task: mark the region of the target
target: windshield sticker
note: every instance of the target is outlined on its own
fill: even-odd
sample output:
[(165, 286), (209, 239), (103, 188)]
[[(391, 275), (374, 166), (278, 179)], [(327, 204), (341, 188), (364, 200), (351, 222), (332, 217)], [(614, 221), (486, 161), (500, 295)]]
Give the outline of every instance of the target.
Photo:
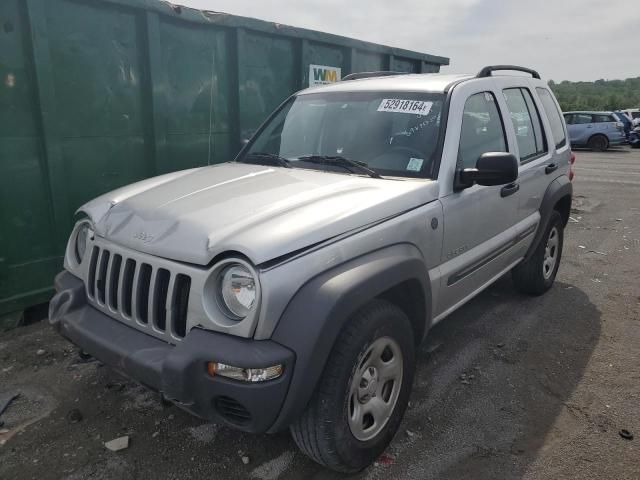
[(424, 159), (418, 158), (410, 158), (410, 159), (407, 165), (406, 170), (409, 171), (419, 172), (421, 169), (424, 162)]
[(399, 99), (383, 99), (378, 107), (377, 111), (382, 112), (402, 113), (406, 113), (424, 116), (428, 114), (433, 106), (433, 102), (415, 100)]

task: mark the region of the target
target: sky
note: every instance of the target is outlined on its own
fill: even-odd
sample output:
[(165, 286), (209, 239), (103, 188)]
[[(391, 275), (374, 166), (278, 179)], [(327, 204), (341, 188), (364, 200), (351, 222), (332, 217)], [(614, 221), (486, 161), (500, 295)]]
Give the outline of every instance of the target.
[[(376, 1), (364, 0), (172, 0), (179, 5), (251, 17), (301, 27), (451, 58), (451, 65), (441, 70), (448, 73), (475, 73), (486, 64), (518, 64), (539, 70), (544, 78), (556, 81), (571, 80), (621, 79), (640, 76), (640, 58), (634, 43), (640, 23), (640, 10), (637, 3), (630, 0), (618, 0), (607, 2), (600, 0), (412, 0)], [(625, 31), (629, 41), (623, 42)]]

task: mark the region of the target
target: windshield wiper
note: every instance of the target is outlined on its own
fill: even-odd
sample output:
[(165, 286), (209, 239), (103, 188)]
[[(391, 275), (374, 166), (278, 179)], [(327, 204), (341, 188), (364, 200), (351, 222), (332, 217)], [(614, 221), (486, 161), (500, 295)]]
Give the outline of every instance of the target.
[(269, 153), (261, 152), (251, 152), (246, 155), (239, 161), (243, 163), (256, 164), (279, 166), (286, 168), (292, 168), (290, 161), (278, 155)]
[(369, 167), (363, 162), (354, 161), (342, 156), (312, 155), (299, 157), (298, 159), (305, 162), (342, 167), (352, 172), (355, 170), (362, 172), (373, 178), (382, 179), (383, 177)]

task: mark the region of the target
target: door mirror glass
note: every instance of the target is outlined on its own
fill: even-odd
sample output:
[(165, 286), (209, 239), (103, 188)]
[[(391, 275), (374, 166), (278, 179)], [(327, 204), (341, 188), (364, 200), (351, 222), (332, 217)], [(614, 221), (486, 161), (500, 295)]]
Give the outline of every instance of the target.
[(513, 154), (506, 152), (488, 152), (481, 155), (477, 161), (475, 168), (466, 168), (459, 171), (459, 183), (464, 189), (475, 184), (486, 186), (502, 185), (514, 182), (518, 176), (518, 161)]

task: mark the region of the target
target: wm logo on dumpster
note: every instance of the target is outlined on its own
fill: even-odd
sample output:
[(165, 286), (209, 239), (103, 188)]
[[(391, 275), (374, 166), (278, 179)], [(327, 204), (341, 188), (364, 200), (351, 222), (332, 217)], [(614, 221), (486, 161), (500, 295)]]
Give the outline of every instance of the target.
[(309, 86), (324, 85), (337, 82), (341, 79), (341, 68), (337, 67), (317, 65), (311, 64), (309, 71)]

